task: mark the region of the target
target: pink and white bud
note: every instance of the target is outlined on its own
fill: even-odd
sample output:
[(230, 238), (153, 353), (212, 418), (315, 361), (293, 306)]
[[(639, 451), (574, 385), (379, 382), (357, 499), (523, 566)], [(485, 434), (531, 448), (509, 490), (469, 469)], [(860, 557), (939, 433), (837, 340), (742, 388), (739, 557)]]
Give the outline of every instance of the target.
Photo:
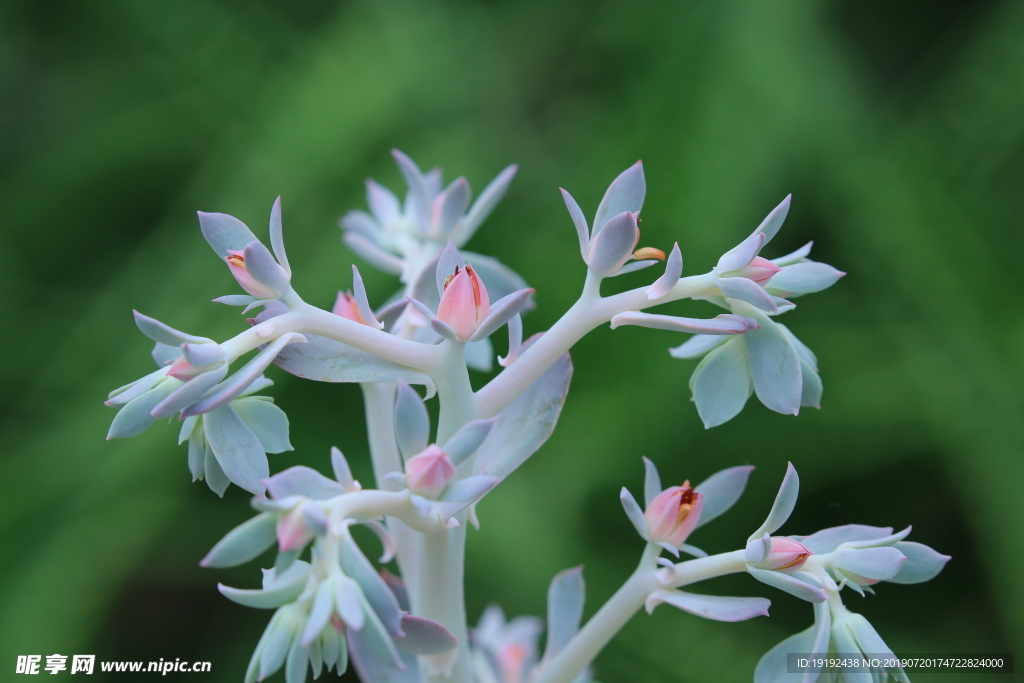
[(406, 477), (408, 488), (414, 492), (429, 498), (437, 498), (456, 474), (456, 469), (450, 458), (436, 445), (432, 444), (406, 462)]
[(187, 381), (205, 372), (209, 368), (204, 368), (196, 366), (189, 362), (185, 356), (183, 355), (177, 357), (168, 370), (168, 376), (172, 377), (181, 381)]
[(682, 486), (674, 486), (663, 491), (653, 498), (644, 513), (644, 517), (647, 524), (649, 537), (652, 542), (665, 542), (677, 547), (682, 545), (698, 524), (703, 504), (703, 495), (694, 491), (687, 480)]
[(275, 299), (279, 295), (272, 289), (256, 281), (248, 271), (245, 264), (244, 252), (239, 250), (229, 250), (226, 259), (230, 272), (242, 288), (252, 296), (262, 299)]
[(455, 273), (447, 279), (438, 309), (438, 319), (447, 324), (463, 340), (469, 339), (490, 313), (490, 304), (487, 291), (483, 283), (470, 264), (463, 268), (457, 267)]
[(276, 533), (279, 545), (279, 549), (283, 552), (302, 548), (311, 541), (314, 535), (312, 531), (307, 527), (302, 510), (302, 505), (297, 505), (279, 518), (276, 529)]
[(757, 563), (757, 567), (770, 570), (795, 570), (802, 566), (813, 553), (805, 546), (799, 542), (787, 537), (776, 537), (772, 536), (769, 553), (762, 562)]
[(767, 284), (771, 277), (783, 269), (765, 258), (758, 256), (753, 259), (748, 265), (736, 271), (726, 274), (727, 277), (743, 277), (749, 279), (763, 287)]
[(336, 315), (363, 324), (367, 324), (359, 310), (358, 304), (354, 296), (349, 292), (339, 291), (336, 301), (331, 311)]

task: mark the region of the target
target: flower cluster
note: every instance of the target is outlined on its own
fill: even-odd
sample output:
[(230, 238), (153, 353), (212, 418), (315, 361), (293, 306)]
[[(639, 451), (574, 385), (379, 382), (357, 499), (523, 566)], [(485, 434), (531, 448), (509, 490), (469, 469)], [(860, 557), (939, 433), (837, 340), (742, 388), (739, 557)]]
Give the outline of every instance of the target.
[[(590, 665), (597, 652), (634, 612), (666, 603), (703, 618), (734, 622), (768, 614), (766, 598), (698, 594), (680, 588), (723, 574), (740, 572), (814, 604), (815, 625), (772, 649), (757, 667), (758, 682), (781, 681), (788, 652), (888, 652), (866, 619), (847, 610), (839, 597), (845, 588), (864, 595), (882, 582), (912, 583), (931, 579), (949, 558), (886, 528), (849, 525), (802, 536), (776, 535), (795, 507), (799, 480), (791, 466), (768, 517), (739, 550), (710, 556), (689, 539), (733, 506), (745, 489), (751, 466), (725, 468), (700, 483), (663, 487), (656, 466), (645, 458), (644, 507), (624, 488), (619, 500), (646, 546), (638, 568), (614, 597), (583, 627), (584, 584), (581, 567), (563, 571), (549, 585), (547, 623), (488, 608), (475, 631), (468, 628), (461, 583), (466, 522), (480, 527), (474, 506), (544, 445), (558, 422), (574, 371), (568, 350), (603, 322), (671, 330), (694, 335), (670, 352), (676, 358), (702, 358), (689, 381), (698, 412), (707, 428), (720, 425), (738, 414), (752, 393), (768, 408), (787, 415), (821, 402), (817, 357), (775, 318), (795, 307), (790, 299), (832, 286), (844, 273), (808, 259), (811, 245), (773, 261), (759, 255), (780, 229), (791, 206), (788, 197), (707, 273), (684, 276), (682, 250), (641, 246), (640, 217), (647, 189), (640, 161), (612, 181), (590, 221), (569, 193), (562, 191), (587, 271), (580, 298), (549, 330), (524, 338), (524, 316), (534, 305), (532, 287), (499, 260), (462, 249), (507, 191), (517, 167), (503, 170), (473, 202), (464, 177), (443, 186), (440, 169), (425, 172), (397, 150), (393, 155), (408, 188), (404, 200), (372, 180), (367, 183), (368, 212), (352, 210), (341, 219), (344, 243), (370, 264), (400, 278), (392, 296), (372, 297), (355, 265), (350, 282), (339, 282), (329, 311), (310, 305), (296, 293), (283, 239), (280, 198), (271, 207), (267, 247), (243, 222), (225, 214), (199, 213), (201, 233), (245, 294), (222, 295), (213, 301), (257, 312), (234, 338), (218, 343), (136, 313), (136, 324), (153, 342), (157, 371), (111, 393), (107, 404), (118, 407), (108, 438), (138, 435), (158, 420), (179, 417), (179, 443), (188, 442), (188, 470), (220, 496), (231, 482), (254, 494), (256, 516), (227, 534), (201, 563), (209, 568), (242, 565), (277, 547), (260, 589), (219, 588), (226, 597), (245, 606), (274, 610), (244, 678), (256, 682), (283, 669), (287, 683), (299, 683), (328, 669), (344, 673), (350, 662), (362, 680), (404, 683), (565, 683), (590, 680)], [(263, 391), (273, 383), (263, 375), (272, 364), (294, 376), (316, 381), (359, 384), (364, 396), (375, 487), (362, 487), (339, 449), (332, 450), (333, 479), (299, 464), (272, 475), (267, 455), (292, 450), (288, 418)], [(661, 263), (665, 270), (650, 284), (604, 297), (601, 281)], [(357, 524), (371, 529), (383, 543), (382, 565), (395, 559), (401, 577), (376, 568), (350, 533)], [(684, 299), (704, 300), (725, 311), (711, 318), (684, 318), (645, 310)], [(509, 335), (506, 355), (496, 358), (491, 338), (504, 327)], [(502, 370), (477, 387), (468, 370), (491, 371), (495, 359)], [(437, 424), (432, 424), (426, 401), (437, 398)], [(232, 372), (232, 365), (251, 352), (253, 356)]]

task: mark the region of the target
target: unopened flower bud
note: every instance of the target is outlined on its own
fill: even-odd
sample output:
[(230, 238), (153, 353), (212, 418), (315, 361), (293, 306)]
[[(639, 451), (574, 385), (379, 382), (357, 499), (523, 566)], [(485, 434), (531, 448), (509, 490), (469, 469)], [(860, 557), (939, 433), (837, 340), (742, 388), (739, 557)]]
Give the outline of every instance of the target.
[(303, 514), (302, 505), (297, 505), (288, 512), (281, 516), (277, 523), (276, 532), (280, 550), (284, 552), (302, 548), (312, 540), (314, 534), (307, 526)]
[(795, 570), (802, 566), (813, 553), (809, 549), (799, 542), (790, 538), (772, 536), (769, 553), (762, 562), (756, 563), (757, 568), (772, 570)]
[(456, 469), (449, 457), (436, 445), (432, 444), (406, 462), (406, 474), (408, 488), (414, 492), (429, 498), (437, 498), (456, 474)]
[(274, 290), (267, 286), (258, 282), (249, 272), (246, 266), (245, 261), (244, 252), (239, 250), (229, 250), (226, 259), (230, 272), (242, 288), (253, 296), (262, 299), (275, 299), (278, 295)]
[(490, 312), (490, 304), (487, 291), (483, 283), (470, 264), (463, 267), (457, 267), (455, 273), (449, 277), (444, 286), (444, 291), (439, 304), (437, 317), (451, 328), (459, 338), (464, 340), (470, 338)]
[(367, 323), (359, 311), (359, 307), (355, 298), (350, 292), (339, 291), (337, 298), (332, 310), (333, 314), (363, 324)]
[(765, 258), (758, 256), (753, 259), (749, 264), (739, 270), (723, 275), (726, 277), (743, 277), (749, 279), (763, 287), (766, 285), (773, 275), (782, 270), (781, 268)]
[(695, 492), (687, 480), (682, 486), (674, 486), (663, 491), (653, 498), (644, 513), (650, 539), (654, 542), (666, 542), (676, 547), (681, 546), (696, 527), (699, 521), (703, 500), (702, 494)]

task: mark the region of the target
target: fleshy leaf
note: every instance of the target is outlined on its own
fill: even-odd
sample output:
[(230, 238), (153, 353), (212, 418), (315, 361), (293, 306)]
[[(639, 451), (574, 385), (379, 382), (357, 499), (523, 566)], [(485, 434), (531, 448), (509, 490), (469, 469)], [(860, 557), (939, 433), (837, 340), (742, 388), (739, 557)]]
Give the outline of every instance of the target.
[(593, 274), (598, 277), (607, 277), (617, 272), (630, 257), (636, 245), (639, 236), (636, 215), (625, 211), (610, 218), (601, 231), (592, 237), (587, 261), (588, 267)]
[(524, 309), (534, 291), (533, 289), (523, 289), (508, 295), (497, 301), (491, 306), (489, 315), (482, 321), (477, 329), (470, 338), (470, 341), (479, 341), (489, 336)]
[(693, 489), (698, 493), (702, 494), (703, 500), (698, 527), (702, 526), (716, 518), (732, 507), (742, 495), (750, 474), (753, 470), (754, 466), (738, 466), (718, 471)]
[(307, 343), (286, 346), (277, 356), (274, 363), (291, 374), (316, 381), (333, 382), (396, 382), (400, 380), (413, 384), (424, 384), (433, 392), (433, 383), (424, 373), (391, 362), (342, 343), (318, 335), (304, 334)]
[(658, 494), (662, 492), (662, 486), (659, 473), (656, 466), (650, 459), (643, 457), (645, 469), (644, 491), (645, 507), (649, 506), (651, 502)]
[(856, 576), (874, 580), (887, 580), (897, 575), (906, 561), (907, 557), (895, 547), (881, 547), (861, 549), (840, 548), (832, 554), (833, 566), (841, 571), (851, 573)]
[(239, 487), (256, 494), (262, 494), (264, 490), (263, 480), (269, 476), (269, 467), (266, 455), (257, 437), (229, 405), (212, 411), (204, 415), (204, 427), (206, 440), (227, 477)]
[(738, 245), (723, 255), (719, 260), (715, 269), (718, 273), (728, 273), (740, 270), (749, 264), (758, 254), (766, 241), (764, 233), (755, 232)]
[(790, 208), (792, 195), (787, 195), (782, 202), (769, 213), (753, 233), (765, 233), (765, 238), (764, 244), (767, 244), (778, 232), (787, 217)]
[(289, 440), (289, 424), (287, 416), (284, 411), (271, 402), (260, 398), (240, 398), (231, 402), (231, 406), (258, 438), (265, 452), (274, 454), (294, 450)]
[(225, 364), (221, 366), (194, 377), (177, 388), (151, 410), (150, 414), (155, 418), (159, 419), (171, 417), (175, 413), (186, 408), (198, 400), (208, 391), (221, 381), (227, 373), (229, 367)]
[(875, 540), (887, 537), (892, 533), (892, 527), (877, 527), (853, 524), (827, 528), (805, 537), (793, 537), (815, 554), (825, 554), (834, 551), (840, 544), (852, 541)]
[(344, 233), (343, 238), (344, 243), (356, 254), (383, 272), (398, 275), (403, 272), (403, 260), (378, 245), (364, 235), (350, 230)]
[(919, 543), (902, 541), (896, 544), (895, 548), (905, 555), (907, 559), (905, 564), (896, 575), (888, 579), (891, 583), (910, 584), (925, 582), (937, 576), (942, 570), (951, 557), (937, 552), (928, 546)]
[[(447, 244), (439, 256), (434, 270), (438, 296), (438, 303), (443, 295), (446, 281), (458, 270), (465, 268), (465, 263), (457, 248), (451, 240), (448, 240)], [(424, 303), (429, 306), (428, 301)]]
[(460, 246), (466, 243), (473, 235), (482, 223), (490, 214), (505, 194), (518, 169), (517, 165), (513, 164), (504, 169), (485, 187), (464, 218), (456, 233), (456, 241)]
[(590, 242), (589, 231), (585, 217), (577, 202), (566, 190), (559, 188), (566, 206), (577, 232), (581, 255), (585, 261), (588, 255)]
[(796, 574), (800, 575), (809, 580), (814, 580), (809, 574), (799, 572), (795, 574), (789, 574), (756, 568), (748, 565), (747, 570), (754, 578), (768, 585), (782, 590), (808, 602), (821, 602), (827, 599), (825, 591), (818, 585), (813, 585), (799, 578)]
[(729, 337), (722, 335), (713, 335), (695, 334), (680, 346), (670, 349), (670, 355), (675, 358), (684, 359), (698, 358), (728, 341)]
[(490, 432), (494, 425), (496, 417), (484, 420), (473, 420), (462, 427), (442, 446), (442, 450), (447, 454), (456, 468), (468, 457), (475, 453), (480, 445)]
[(137, 311), (133, 311), (135, 322), (140, 331), (152, 340), (170, 346), (178, 346), (183, 342), (196, 343), (213, 343), (213, 340), (204, 337), (200, 337), (181, 332), (153, 318), (143, 315)]
[(790, 516), (795, 507), (799, 492), (799, 477), (791, 462), (787, 466), (787, 470), (770, 512), (764, 523), (755, 532), (751, 534), (748, 540), (753, 540), (766, 534), (772, 534), (781, 527)]
[(585, 584), (582, 572), (584, 567), (580, 566), (565, 570), (556, 575), (549, 586), (547, 614), (547, 641), (544, 653), (545, 660), (549, 660), (558, 654), (579, 630), (583, 612), (585, 597)]
[(316, 500), (326, 500), (345, 493), (344, 489), (341, 484), (308, 467), (299, 465), (291, 467), (268, 478), (264, 482), (269, 493), (274, 499), (279, 500), (292, 496), (302, 496)]
[(430, 434), (430, 421), (425, 405), (417, 392), (404, 382), (399, 382), (398, 386), (394, 412), (395, 435), (403, 458), (407, 460), (427, 447)]
[(238, 219), (227, 214), (198, 212), (201, 230), (204, 237), (218, 256), (223, 259), (227, 257), (229, 251), (242, 251), (246, 245), (257, 239), (248, 227)]
[[(567, 394), (572, 374), (572, 363), (567, 352), (551, 365), (534, 383), (498, 414), (496, 422), (490, 433), (478, 450), (474, 468), (475, 473), (485, 472), (500, 479), (505, 477), (519, 466), (547, 440), (555, 427)], [(540, 335), (536, 335), (524, 344), (524, 352)]]
[(642, 161), (639, 161), (624, 171), (610, 184), (597, 209), (591, 231), (591, 241), (596, 237), (612, 217), (625, 212), (636, 214), (640, 213), (644, 202), (646, 187)]
[(128, 437), (137, 435), (149, 428), (156, 420), (151, 414), (152, 410), (166, 399), (166, 397), (180, 385), (179, 381), (170, 379), (165, 382), (145, 392), (129, 401), (118, 411), (112, 422), (107, 435), (107, 439)]
[(221, 568), (238, 566), (256, 558), (276, 543), (276, 530), (277, 514), (264, 512), (243, 523), (231, 531), (220, 541), (213, 548), (199, 564), (204, 567)]
[(740, 313), (754, 318), (760, 325), (760, 329), (749, 331), (741, 337), (746, 349), (755, 391), (760, 401), (767, 407), (779, 413), (793, 415), (798, 414), (803, 390), (800, 359), (796, 348), (769, 317), (753, 307), (737, 305)]
[(772, 313), (778, 313), (778, 305), (770, 294), (758, 284), (745, 277), (727, 277), (717, 279), (717, 285), (722, 294), (727, 297), (748, 303), (761, 310)]
[(752, 386), (746, 351), (741, 338), (734, 338), (707, 354), (695, 370), (691, 382), (693, 396), (698, 413), (707, 429), (724, 423), (736, 416), (742, 410), (750, 395)]
[(296, 561), (284, 574), (274, 581), (273, 585), (259, 590), (239, 589), (229, 587), (218, 583), (218, 589), (224, 596), (240, 605), (260, 609), (273, 609), (294, 601), (301, 593), (304, 588), (311, 567), (307, 562)]
[(754, 597), (733, 597), (695, 594), (676, 590), (662, 589), (650, 594), (645, 603), (646, 612), (651, 613), (658, 604), (666, 603), (697, 616), (717, 621), (730, 622), (744, 621), (759, 616), (768, 616), (768, 609), (771, 603), (769, 599)]
[(639, 534), (645, 541), (649, 539), (646, 522), (643, 512), (630, 492), (624, 486), (620, 493), (620, 500), (627, 515)]
[(406, 636), (395, 639), (395, 646), (401, 652), (416, 655), (423, 655), (436, 654), (451, 650), (458, 644), (458, 640), (449, 630), (439, 623), (430, 620), (409, 615), (404, 615), (401, 620), (401, 628)]
[(683, 260), (678, 243), (675, 243), (667, 259), (664, 274), (646, 290), (648, 300), (653, 301), (667, 295), (679, 280), (683, 271)]

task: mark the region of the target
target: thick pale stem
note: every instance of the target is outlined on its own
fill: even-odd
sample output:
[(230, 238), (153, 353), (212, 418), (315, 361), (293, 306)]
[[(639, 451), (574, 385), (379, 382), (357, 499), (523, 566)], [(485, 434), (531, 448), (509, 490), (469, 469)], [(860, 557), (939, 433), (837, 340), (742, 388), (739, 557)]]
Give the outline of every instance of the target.
[(442, 355), (439, 347), (403, 339), (374, 328), (344, 318), (301, 302), (293, 302), (294, 308), (286, 313), (267, 320), (243, 332), (221, 345), (232, 360), (289, 332), (311, 333), (335, 340), (393, 362), (422, 371), (430, 375), (436, 371)]
[(598, 292), (600, 282), (589, 273), (581, 297), (558, 321), (510, 365), (476, 394), (478, 417), (492, 417), (506, 407), (544, 373), (556, 361), (587, 333), (622, 312), (642, 310), (656, 305), (694, 296), (709, 287), (710, 275), (705, 275), (683, 278), (663, 297), (653, 300), (648, 299), (645, 287), (602, 298)]
[[(361, 388), (363, 392), (370, 450), (376, 485), (381, 490), (399, 490), (399, 486), (385, 479), (386, 474), (403, 471), (403, 466), (397, 445), (394, 426), (394, 405), (397, 385), (388, 383), (361, 383)], [(418, 537), (417, 533), (396, 518), (388, 517), (387, 522), (388, 528), (396, 540), (398, 548), (396, 558), (401, 576), (408, 582), (415, 581)]]
[[(644, 604), (650, 593), (665, 587), (658, 581), (658, 571), (655, 560), (661, 552), (660, 548), (649, 544), (635, 572), (570, 641), (558, 655), (545, 664), (533, 683), (570, 683), (575, 680), (609, 642)], [(742, 550), (683, 562), (675, 565), (676, 579), (672, 585), (678, 587), (726, 574), (743, 571), (745, 567)]]

